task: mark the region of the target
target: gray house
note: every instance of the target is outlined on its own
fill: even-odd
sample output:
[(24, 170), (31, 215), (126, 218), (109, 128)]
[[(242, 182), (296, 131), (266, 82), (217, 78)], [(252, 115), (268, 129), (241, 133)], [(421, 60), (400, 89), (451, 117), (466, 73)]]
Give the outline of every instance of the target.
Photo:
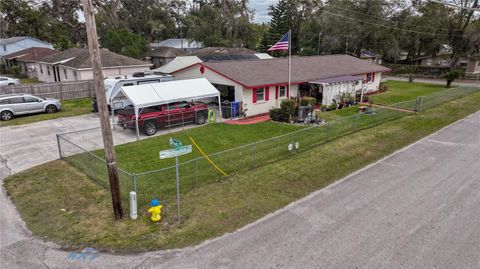
[(23, 50), (34, 47), (41, 48), (46, 48), (53, 49), (52, 44), (38, 39), (26, 36), (19, 36), (17, 37), (12, 37), (8, 38), (0, 39), (0, 57), (3, 63), (4, 61), (3, 56), (17, 52)]
[(189, 40), (184, 38), (182, 39), (168, 39), (161, 41), (157, 43), (152, 43), (150, 44), (150, 48), (157, 47), (169, 47), (184, 50), (182, 51), (190, 52), (195, 51), (202, 48), (203, 44), (200, 42)]

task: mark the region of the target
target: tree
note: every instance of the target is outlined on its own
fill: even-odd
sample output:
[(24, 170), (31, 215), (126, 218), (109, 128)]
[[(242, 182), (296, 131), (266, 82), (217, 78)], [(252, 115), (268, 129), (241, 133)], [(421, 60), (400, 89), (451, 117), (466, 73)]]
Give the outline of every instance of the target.
[(139, 59), (144, 58), (148, 49), (148, 42), (141, 36), (137, 34), (131, 32), (126, 29), (122, 29), (120, 30), (108, 30), (104, 37), (101, 40), (102, 47), (107, 48), (112, 51), (123, 55)]
[(198, 0), (193, 8), (190, 10), (185, 18), (185, 22), (187, 33), (187, 37), (204, 43), (204, 46), (222, 46), (241, 47), (256, 48), (258, 35), (251, 21), (252, 11), (248, 9), (247, 5), (248, 1), (246, 0), (239, 1), (235, 0)]
[(456, 79), (457, 79), (461, 76), (461, 72), (458, 70), (454, 69), (444, 74), (443, 76), (447, 81), (446, 87), (449, 88), (451, 87), (451, 83)]

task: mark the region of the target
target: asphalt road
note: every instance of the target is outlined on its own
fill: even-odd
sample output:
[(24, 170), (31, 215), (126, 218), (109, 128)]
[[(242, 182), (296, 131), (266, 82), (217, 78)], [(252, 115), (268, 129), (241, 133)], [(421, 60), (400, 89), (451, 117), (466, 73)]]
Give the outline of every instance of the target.
[(128, 256), (120, 256), (103, 253), (85, 255), (65, 252), (29, 236), (1, 248), (1, 261), (6, 268), (480, 268), (480, 113), (476, 113), (348, 177), (247, 226), (238, 231), (204, 243), (198, 246), (179, 250), (151, 252)]

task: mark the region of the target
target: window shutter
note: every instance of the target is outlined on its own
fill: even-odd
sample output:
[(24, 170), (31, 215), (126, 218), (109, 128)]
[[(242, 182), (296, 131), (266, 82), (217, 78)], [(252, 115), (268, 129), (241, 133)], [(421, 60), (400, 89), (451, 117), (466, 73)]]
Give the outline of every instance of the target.
[(279, 95), (279, 86), (276, 86), (275, 95), (275, 99), (278, 99)]
[(289, 95), (289, 85), (286, 85), (286, 96), (288, 99)]
[(257, 102), (256, 89), (252, 89), (252, 103), (256, 103)]
[(264, 91), (265, 95), (265, 99), (264, 97), (265, 101), (269, 101), (269, 91), (270, 93), (269, 87), (265, 87), (265, 93)]
[(372, 73), (372, 82), (376, 81), (375, 80), (375, 73)]

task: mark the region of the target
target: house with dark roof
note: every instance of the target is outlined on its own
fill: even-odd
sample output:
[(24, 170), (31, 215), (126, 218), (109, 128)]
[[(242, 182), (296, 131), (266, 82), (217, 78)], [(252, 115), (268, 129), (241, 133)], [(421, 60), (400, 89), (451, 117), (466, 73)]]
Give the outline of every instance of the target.
[[(83, 80), (88, 80), (93, 79), (93, 73), (91, 65), (89, 50), (85, 48), (71, 48), (52, 55), (38, 59), (36, 62), (38, 75), (38, 80), (46, 82), (72, 81)], [(101, 49), (100, 54), (102, 65), (102, 70), (105, 77), (131, 76), (136, 72), (142, 72), (148, 70), (152, 64), (129, 57), (115, 53), (105, 49)]]
[(3, 56), (7, 69), (9, 69), (15, 66), (19, 66), (22, 74), (30, 78), (38, 78), (37, 70), (36, 65), (36, 61), (44, 57), (57, 53), (57, 51), (49, 48), (37, 47), (33, 47), (23, 50), (19, 51), (9, 54)]
[(26, 36), (19, 36), (15, 37), (5, 38), (0, 39), (0, 57), (3, 61), (3, 56), (10, 54), (33, 47), (41, 47), (46, 48), (53, 49), (52, 44), (38, 39)]
[(147, 53), (147, 59), (152, 63), (154, 68), (157, 68), (166, 64), (170, 62), (178, 56), (181, 56), (186, 54), (186, 52), (180, 49), (174, 48), (172, 47), (159, 46), (155, 47), (150, 47)]
[(241, 102), (247, 116), (251, 116), (266, 113), (273, 108), (278, 108), (283, 99), (294, 98), (307, 95), (316, 97), (318, 103), (329, 105), (339, 98), (340, 93), (347, 92), (355, 96), (362, 93), (378, 91), (382, 73), (391, 69), (347, 55), (326, 55), (322, 56), (294, 57), (292, 59), (290, 88), (288, 82), (288, 58), (278, 58), (266, 60), (254, 60), (211, 62), (199, 62), (171, 73), (178, 79), (207, 78), (220, 92), (223, 99), (232, 102)]

